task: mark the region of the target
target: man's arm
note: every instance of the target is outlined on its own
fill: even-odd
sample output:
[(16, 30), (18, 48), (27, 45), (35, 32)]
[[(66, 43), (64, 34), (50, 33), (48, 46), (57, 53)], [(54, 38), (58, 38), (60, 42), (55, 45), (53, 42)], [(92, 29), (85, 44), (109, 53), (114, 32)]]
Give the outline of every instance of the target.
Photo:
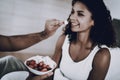
[(0, 35), (0, 51), (15, 51), (24, 49), (29, 47), (45, 39), (46, 39), (54, 34), (57, 29), (64, 23), (60, 21), (55, 19), (51, 19), (53, 20), (47, 20), (45, 26), (45, 30), (41, 32), (28, 34), (24, 35), (18, 35), (10, 36), (6, 36)]
[(49, 35), (44, 31), (38, 33), (34, 33), (23, 35), (9, 36), (4, 36), (0, 35), (0, 51), (15, 51), (19, 50), (24, 49), (33, 45), (34, 44), (39, 42), (40, 41), (45, 39), (49, 37)]

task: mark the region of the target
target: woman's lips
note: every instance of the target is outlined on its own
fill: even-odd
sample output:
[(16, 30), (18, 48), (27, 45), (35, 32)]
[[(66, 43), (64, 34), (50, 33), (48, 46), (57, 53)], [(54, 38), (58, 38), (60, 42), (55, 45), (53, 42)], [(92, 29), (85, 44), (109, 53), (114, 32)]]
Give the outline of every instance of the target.
[(79, 24), (73, 23), (71, 23), (71, 26), (79, 26)]

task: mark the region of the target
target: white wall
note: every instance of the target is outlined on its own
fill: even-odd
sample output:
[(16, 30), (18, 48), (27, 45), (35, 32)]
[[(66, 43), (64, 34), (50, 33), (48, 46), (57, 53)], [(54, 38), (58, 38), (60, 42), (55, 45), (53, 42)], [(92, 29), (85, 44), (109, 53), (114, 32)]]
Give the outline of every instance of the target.
[[(55, 18), (58, 19), (62, 20), (66, 20), (70, 12), (70, 8), (71, 4), (70, 0), (0, 0), (0, 34), (7, 35), (12, 35), (25, 34), (29, 33), (42, 31), (44, 28), (44, 24), (47, 19)], [(39, 43), (27, 49), (21, 51), (19, 52), (34, 53), (44, 53), (49, 54), (49, 53), (53, 54), (55, 45), (57, 39), (60, 34), (61, 28), (60, 28), (55, 35), (50, 38), (49, 39)]]
[(104, 0), (104, 1), (106, 4), (108, 8), (111, 12), (112, 17), (115, 18), (120, 19), (120, 0)]
[[(29, 33), (42, 31), (44, 28), (45, 19), (46, 20), (52, 18), (54, 18), (62, 20), (66, 20), (70, 12), (71, 6), (71, 0), (0, 0), (0, 34), (7, 35), (12, 35), (25, 34)], [(55, 35), (44, 41), (31, 47), (21, 51), (19, 52), (32, 53), (44, 53), (49, 54), (49, 53), (53, 54), (55, 45), (57, 39), (60, 34), (61, 30), (61, 28), (60, 28)], [(112, 14), (113, 17), (118, 18), (120, 19), (120, 9), (119, 11), (120, 4), (119, 6), (120, 0), (105, 0), (106, 4), (107, 4), (109, 9), (111, 10)]]

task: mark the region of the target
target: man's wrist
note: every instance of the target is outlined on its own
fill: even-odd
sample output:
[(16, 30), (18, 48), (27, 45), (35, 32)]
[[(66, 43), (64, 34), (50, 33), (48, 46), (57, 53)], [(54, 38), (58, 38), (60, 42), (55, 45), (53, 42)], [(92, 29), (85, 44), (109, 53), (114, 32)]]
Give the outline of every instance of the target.
[(47, 31), (43, 31), (41, 32), (40, 33), (40, 37), (44, 39), (44, 38), (48, 38), (50, 36), (48, 32)]

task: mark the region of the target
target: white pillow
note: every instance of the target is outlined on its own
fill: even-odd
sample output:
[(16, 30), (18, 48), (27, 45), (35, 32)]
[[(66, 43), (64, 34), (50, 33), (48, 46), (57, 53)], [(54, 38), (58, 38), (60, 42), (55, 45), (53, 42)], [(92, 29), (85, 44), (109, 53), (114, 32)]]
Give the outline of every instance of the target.
[(27, 80), (25, 79), (29, 76), (29, 72), (25, 71), (13, 71), (15, 72), (11, 72), (5, 75), (0, 79), (2, 80)]

